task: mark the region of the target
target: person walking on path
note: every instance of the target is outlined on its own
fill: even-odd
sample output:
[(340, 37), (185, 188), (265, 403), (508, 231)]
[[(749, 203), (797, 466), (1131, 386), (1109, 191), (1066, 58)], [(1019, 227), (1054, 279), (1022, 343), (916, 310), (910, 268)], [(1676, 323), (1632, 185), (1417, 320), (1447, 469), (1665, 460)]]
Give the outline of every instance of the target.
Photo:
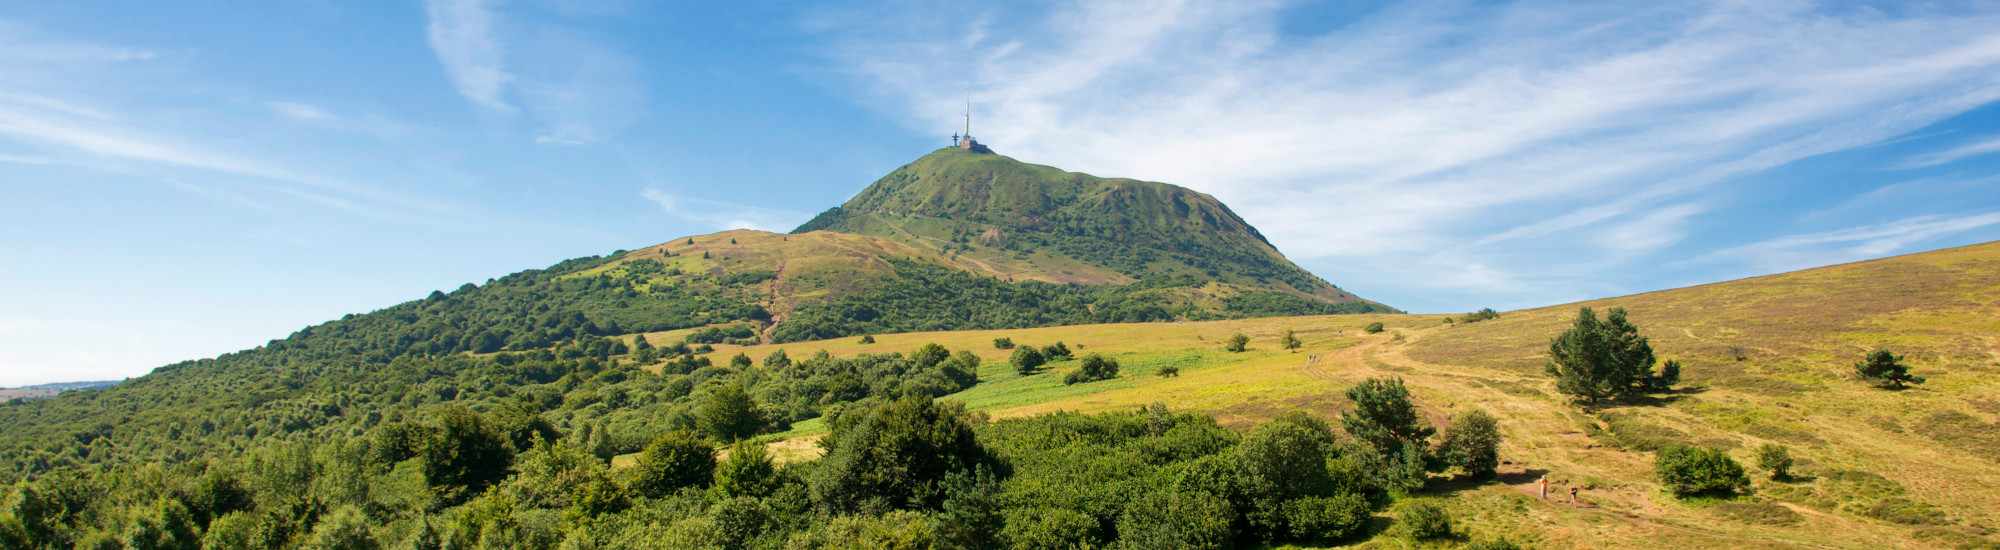
[(1548, 477), (1544, 476), (1539, 479), (1539, 493), (1540, 499), (1546, 501), (1549, 487), (1549, 482)]
[(1578, 486), (1572, 486), (1570, 489), (1570, 499), (1569, 503), (1574, 507), (1577, 503), (1577, 498), (1579, 490)]

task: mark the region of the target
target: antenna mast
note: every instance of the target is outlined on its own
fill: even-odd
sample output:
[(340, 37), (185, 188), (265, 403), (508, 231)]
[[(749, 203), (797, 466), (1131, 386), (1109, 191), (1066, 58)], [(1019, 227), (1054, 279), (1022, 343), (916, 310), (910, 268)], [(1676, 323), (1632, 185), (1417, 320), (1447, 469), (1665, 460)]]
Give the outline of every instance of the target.
[(965, 118), (964, 135), (970, 136), (969, 130), (970, 124), (970, 102), (968, 98), (966, 103)]

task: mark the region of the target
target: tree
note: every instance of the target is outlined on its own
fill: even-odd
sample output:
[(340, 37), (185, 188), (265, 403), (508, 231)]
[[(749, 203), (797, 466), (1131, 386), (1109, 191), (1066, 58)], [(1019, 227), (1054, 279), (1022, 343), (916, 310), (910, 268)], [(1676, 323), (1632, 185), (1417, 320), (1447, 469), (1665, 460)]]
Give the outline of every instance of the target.
[(1371, 334), (1382, 333), (1386, 328), (1384, 324), (1380, 322), (1374, 322), (1364, 326), (1364, 332)]
[(1854, 368), (1859, 376), (1866, 380), (1872, 381), (1879, 386), (1895, 389), (1901, 389), (1911, 384), (1921, 384), (1925, 382), (1924, 378), (1910, 373), (1907, 366), (1902, 362), (1903, 357), (1894, 354), (1885, 348), (1878, 348), (1869, 354), (1864, 361), (1855, 364)]
[(509, 437), (479, 415), (464, 407), (452, 407), (440, 413), (437, 428), (425, 442), (420, 454), (423, 458), (425, 480), (444, 501), (455, 503), (476, 494), (507, 476), (514, 454), (514, 447)]
[(1024, 346), (1015, 349), (1010, 358), (1010, 363), (1018, 373), (1024, 376), (1034, 374), (1043, 365), (1047, 362), (1046, 357), (1038, 350), (1031, 346)]
[(729, 454), (716, 468), (712, 489), (719, 497), (726, 498), (744, 496), (758, 498), (768, 496), (777, 489), (779, 482), (776, 470), (763, 445), (748, 441), (742, 441), (731, 447)]
[(683, 432), (672, 432), (655, 439), (643, 450), (635, 466), (630, 488), (640, 495), (653, 498), (665, 497), (682, 488), (702, 486), (710, 482), (716, 467), (713, 448), (691, 434)]
[(378, 548), (379, 544), (370, 532), (368, 519), (359, 508), (352, 505), (339, 507), (320, 521), (301, 547), (308, 550), (365, 550)]
[(1324, 421), (1295, 412), (1283, 415), (1254, 429), (1235, 449), (1232, 458), (1237, 472), (1229, 482), (1244, 504), (1241, 509), (1247, 523), (1269, 541), (1286, 532), (1285, 503), (1296, 498), (1334, 495), (1340, 488), (1328, 468), (1328, 457), (1334, 454), (1335, 445), (1333, 434)]
[(993, 340), (993, 344), (995, 348), (1004, 350), (1009, 349), (1013, 349), (1015, 345), (1011, 338), (1001, 337)]
[(131, 550), (162, 550), (196, 548), (200, 544), (199, 530), (187, 508), (175, 499), (162, 497), (151, 506), (145, 507), (134, 516), (121, 537), (124, 547)]
[(1794, 461), (1786, 447), (1772, 443), (1768, 443), (1759, 447), (1757, 455), (1759, 466), (1768, 472), (1772, 480), (1785, 480), (1790, 478), (1789, 471)]
[(1702, 447), (1673, 446), (1660, 451), (1656, 457), (1655, 472), (1660, 482), (1674, 495), (1681, 498), (1702, 495), (1730, 496), (1750, 485), (1743, 467), (1722, 450)]
[(1225, 350), (1229, 352), (1242, 352), (1246, 351), (1249, 340), (1248, 336), (1242, 333), (1236, 333), (1229, 338), (1225, 346)]
[(1448, 466), (1456, 467), (1471, 477), (1482, 479), (1493, 476), (1498, 465), (1497, 450), (1501, 438), (1494, 418), (1482, 410), (1474, 409), (1458, 414), (1444, 432), (1437, 454)]
[(1399, 524), (1403, 526), (1405, 533), (1409, 538), (1417, 540), (1432, 540), (1450, 537), (1452, 533), (1451, 521), (1447, 512), (1439, 505), (1429, 502), (1415, 502), (1403, 508), (1399, 515)]
[(1066, 376), (1064, 381), (1066, 385), (1104, 380), (1117, 377), (1120, 367), (1115, 360), (1108, 359), (1096, 353), (1091, 353), (1084, 358), (1079, 369)]
[(755, 435), (765, 426), (766, 422), (753, 400), (740, 383), (723, 383), (711, 390), (695, 409), (695, 417), (697, 429), (718, 441), (726, 443), (733, 442)]
[(826, 512), (841, 513), (859, 510), (935, 509), (945, 496), (934, 489), (951, 474), (971, 472), (983, 467), (1001, 474), (1001, 463), (978, 442), (963, 406), (957, 402), (937, 402), (927, 397), (909, 396), (895, 401), (845, 409), (830, 420), (830, 433), (821, 442), (825, 452), (809, 485), (814, 500)]
[(1680, 367), (1675, 361), (1668, 371), (1655, 376), (1652, 371), (1656, 358), (1646, 337), (1640, 335), (1637, 327), (1629, 322), (1624, 309), (1614, 307), (1602, 322), (1590, 308), (1581, 308), (1572, 327), (1551, 341), (1546, 372), (1557, 379), (1557, 390), (1593, 405), (1607, 399), (1624, 398), (1650, 391), (1665, 391), (1678, 380)]
[(753, 364), (752, 359), (745, 353), (739, 353), (731, 357), (730, 364), (731, 368), (740, 369), (750, 368)]
[(1048, 362), (1065, 361), (1073, 358), (1073, 354), (1069, 347), (1060, 340), (1054, 343), (1043, 347), (1041, 352), (1045, 357)]
[(1302, 341), (1297, 338), (1293, 330), (1287, 329), (1281, 339), (1281, 344), (1283, 348), (1294, 352), (1302, 347)]
[(649, 343), (644, 334), (640, 334), (635, 337), (633, 348), (635, 350), (641, 350), (654, 349), (653, 345)]
[(1424, 449), (1426, 441), (1435, 431), (1427, 426), (1409, 398), (1408, 390), (1399, 378), (1377, 379), (1372, 377), (1347, 390), (1346, 395), (1353, 404), (1353, 408), (1341, 414), (1341, 424), (1349, 435), (1369, 446), (1385, 457), (1395, 457), (1403, 454), (1405, 449)]
[(782, 368), (791, 366), (792, 362), (782, 347), (772, 352), (764, 358), (762, 363), (765, 368)]

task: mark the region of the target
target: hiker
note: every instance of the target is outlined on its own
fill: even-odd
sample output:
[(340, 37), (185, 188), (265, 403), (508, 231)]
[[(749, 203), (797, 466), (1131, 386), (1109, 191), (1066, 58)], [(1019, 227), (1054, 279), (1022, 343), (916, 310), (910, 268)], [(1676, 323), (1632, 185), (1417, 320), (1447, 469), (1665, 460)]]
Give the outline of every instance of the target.
[(1549, 487), (1549, 482), (1546, 476), (1539, 479), (1539, 493), (1540, 499), (1546, 501)]
[(1579, 488), (1576, 486), (1572, 486), (1570, 489), (1570, 503), (1574, 507), (1577, 503), (1577, 499)]

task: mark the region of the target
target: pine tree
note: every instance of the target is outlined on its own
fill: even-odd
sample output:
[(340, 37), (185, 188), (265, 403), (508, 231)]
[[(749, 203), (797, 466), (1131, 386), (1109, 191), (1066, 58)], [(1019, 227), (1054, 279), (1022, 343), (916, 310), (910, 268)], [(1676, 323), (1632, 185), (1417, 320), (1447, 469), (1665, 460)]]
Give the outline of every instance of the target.
[(1867, 356), (1865, 360), (1856, 364), (1854, 368), (1861, 377), (1888, 388), (1901, 389), (1910, 384), (1921, 384), (1925, 382), (1924, 378), (1910, 373), (1907, 366), (1902, 362), (1903, 357), (1894, 354), (1885, 348), (1879, 348)]

